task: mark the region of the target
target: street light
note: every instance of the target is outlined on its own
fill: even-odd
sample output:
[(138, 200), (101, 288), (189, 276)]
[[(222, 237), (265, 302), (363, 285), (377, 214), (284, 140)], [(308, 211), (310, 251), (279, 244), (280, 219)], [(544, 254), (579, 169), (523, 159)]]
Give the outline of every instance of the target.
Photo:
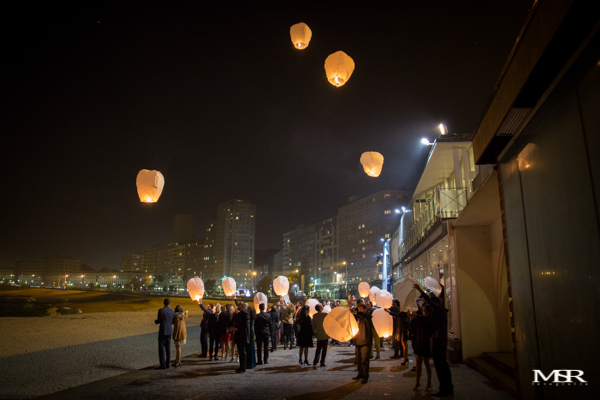
[(422, 144), (425, 145), (434, 145), (435, 142), (429, 142), (427, 138), (422, 138), (421, 141)]
[(438, 127), (441, 133), (441, 135), (445, 135), (448, 134), (448, 129), (446, 125), (442, 123), (440, 123)]

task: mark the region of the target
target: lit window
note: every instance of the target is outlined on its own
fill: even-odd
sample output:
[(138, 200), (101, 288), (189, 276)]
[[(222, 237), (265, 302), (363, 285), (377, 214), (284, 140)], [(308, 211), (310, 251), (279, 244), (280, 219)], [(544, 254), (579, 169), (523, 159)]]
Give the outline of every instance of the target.
[(391, 214), (391, 210), (386, 210), (385, 209), (384, 214)]

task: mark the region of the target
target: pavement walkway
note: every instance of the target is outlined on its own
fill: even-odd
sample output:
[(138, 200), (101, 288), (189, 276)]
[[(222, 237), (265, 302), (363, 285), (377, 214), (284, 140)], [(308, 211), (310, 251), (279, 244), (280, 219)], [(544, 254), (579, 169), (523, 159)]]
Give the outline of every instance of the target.
[[(298, 350), (285, 350), (280, 346), (276, 352), (270, 353), (269, 363), (236, 375), (235, 370), (240, 364), (225, 361), (212, 361), (192, 355), (183, 358), (181, 367), (155, 371), (155, 366), (130, 372), (51, 394), (38, 398), (43, 400), (102, 399), (126, 400), (133, 399), (170, 399), (209, 400), (226, 399), (259, 400), (279, 399), (294, 400), (327, 399), (334, 400), (359, 399), (364, 400), (394, 398), (414, 399), (433, 398), (424, 389), (418, 392), (413, 391), (416, 373), (410, 371), (416, 358), (410, 353), (410, 363), (406, 366), (400, 365), (401, 360), (390, 358), (392, 351), (382, 351), (380, 360), (371, 360), (369, 383), (365, 384), (351, 379), (357, 374), (354, 362), (354, 348), (343, 345), (328, 348), (326, 367), (298, 366)], [(455, 392), (454, 399), (509, 400), (511, 396), (493, 385), (488, 379), (463, 364), (450, 364)], [(432, 363), (434, 394), (437, 390), (438, 383)], [(309, 350), (309, 363), (314, 355), (315, 347)]]

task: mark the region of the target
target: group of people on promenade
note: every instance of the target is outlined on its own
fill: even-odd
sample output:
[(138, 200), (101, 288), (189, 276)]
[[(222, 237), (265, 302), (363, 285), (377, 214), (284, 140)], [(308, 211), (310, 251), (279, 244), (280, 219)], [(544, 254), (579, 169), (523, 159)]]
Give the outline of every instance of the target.
[[(328, 335), (322, 326), (327, 314), (323, 310), (325, 306), (339, 307), (341, 302), (317, 304), (316, 313), (311, 318), (309, 306), (301, 303), (287, 305), (280, 301), (269, 308), (266, 304), (260, 304), (258, 312), (247, 303), (234, 299), (236, 307), (230, 304), (205, 305), (199, 300), (199, 306), (204, 312), (201, 324), (201, 352), (198, 357), (219, 360), (219, 349), (221, 349), (221, 359), (240, 362), (236, 373), (242, 373), (259, 365), (268, 364), (269, 354), (277, 350), (279, 344), (283, 344), (283, 350), (299, 348), (299, 365), (310, 365), (308, 358), (309, 348), (314, 347), (314, 338), (317, 345), (312, 365), (325, 367), (328, 344), (331, 338), (331, 345), (340, 344)], [(395, 352), (390, 358), (403, 358), (401, 365), (408, 364), (408, 341), (411, 341), (416, 360), (416, 378), (415, 391), (420, 391), (422, 370), (424, 363), (427, 377), (426, 390), (432, 391), (430, 358), (432, 359), (440, 383), (439, 392), (431, 396), (438, 397), (454, 395), (450, 369), (446, 358), (447, 336), (447, 310), (443, 303), (444, 290), (439, 297), (427, 293), (416, 283), (415, 287), (421, 294), (421, 301), (416, 312), (403, 311), (398, 300), (394, 299), (393, 306), (386, 310), (393, 318), (392, 346)], [(349, 300), (348, 305), (355, 317), (359, 328), (357, 335), (351, 340), (349, 346), (355, 347), (355, 362), (359, 374), (352, 379), (360, 379), (362, 383), (368, 383), (371, 358), (379, 359), (383, 343), (372, 323), (372, 313), (378, 308), (367, 299), (359, 299), (355, 302)], [(179, 304), (174, 310), (169, 307), (170, 299), (164, 299), (165, 307), (159, 310), (156, 324), (160, 324), (159, 335), (159, 369), (170, 368), (170, 341), (172, 336), (176, 349), (176, 359), (171, 366), (179, 367), (181, 358), (181, 346), (186, 343), (185, 321), (188, 315)]]

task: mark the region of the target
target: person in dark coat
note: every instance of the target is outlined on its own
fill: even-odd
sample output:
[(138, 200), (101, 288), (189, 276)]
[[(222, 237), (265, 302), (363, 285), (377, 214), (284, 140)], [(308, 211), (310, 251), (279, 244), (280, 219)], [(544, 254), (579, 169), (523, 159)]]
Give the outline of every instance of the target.
[(266, 305), (262, 303), (258, 305), (260, 313), (257, 316), (255, 322), (255, 328), (257, 347), (257, 365), (263, 365), (263, 357), (264, 359), (264, 364), (268, 364), (269, 348), (269, 341), (271, 337), (272, 329), (271, 315), (270, 312), (265, 312)]
[(229, 353), (229, 351), (231, 340), (231, 334), (227, 332), (230, 326), (231, 326), (233, 315), (231, 311), (231, 304), (225, 304), (225, 310), (220, 315), (218, 319), (217, 326), (217, 335), (218, 333), (221, 348), (222, 358), (225, 359)]
[(248, 308), (248, 312), (250, 316), (250, 342), (247, 346), (247, 360), (246, 369), (254, 369), (256, 366), (255, 341), (255, 323), (257, 315), (255, 309), (249, 306)]
[(221, 312), (221, 308), (220, 304), (217, 304), (213, 313), (209, 315), (207, 324), (207, 328), (209, 344), (209, 349), (208, 353), (210, 362), (213, 358), (218, 361), (218, 352), (220, 345), (220, 338), (218, 325), (218, 321), (220, 317)]
[(279, 304), (280, 302), (279, 302), (277, 307), (277, 311), (279, 320), (280, 322), (278, 332), (278, 343), (280, 344), (284, 344), (284, 329), (283, 316), (285, 312), (285, 305), (283, 304)]
[(313, 366), (316, 366), (319, 360), (319, 356), (321, 353), (320, 364), (321, 368), (326, 366), (325, 361), (327, 353), (327, 347), (329, 336), (325, 331), (323, 327), (323, 323), (325, 318), (327, 314), (323, 312), (323, 308), (320, 304), (316, 306), (317, 313), (313, 315), (312, 326), (313, 324), (313, 333), (317, 340), (317, 348), (315, 353), (315, 357), (313, 361)]
[(426, 391), (431, 391), (431, 368), (429, 360), (431, 358), (430, 337), (430, 330), (429, 332), (430, 321), (429, 317), (431, 313), (431, 307), (427, 304), (425, 304), (421, 314), (412, 312), (409, 333), (412, 341), (413, 349), (416, 359), (416, 383), (414, 388), (415, 392), (420, 390), (420, 380), (422, 373), (422, 364), (425, 363), (425, 367), (427, 374), (427, 384)]
[(453, 387), (450, 369), (446, 357), (448, 337), (447, 329), (448, 321), (447, 310), (443, 304), (444, 294), (444, 288), (442, 285), (442, 291), (439, 298), (434, 296), (431, 297), (424, 293), (419, 284), (415, 284), (414, 288), (420, 292), (425, 302), (430, 306), (432, 311), (429, 323), (429, 329), (432, 337), (431, 354), (438, 379), (440, 383), (439, 392), (431, 396), (437, 397), (445, 397), (453, 395)]
[(234, 338), (238, 351), (240, 367), (236, 369), (236, 373), (241, 373), (246, 372), (247, 358), (247, 346), (253, 338), (250, 337), (251, 332), (250, 327), (250, 316), (247, 310), (247, 304), (243, 302), (239, 303), (238, 306), (238, 312), (232, 321), (234, 333), (235, 332)]
[(158, 310), (157, 320), (155, 320), (155, 324), (159, 324), (159, 333), (158, 340), (159, 358), (160, 366), (155, 369), (168, 369), (170, 365), (171, 348), (170, 347), (171, 337), (173, 333), (173, 324), (175, 316), (174, 310), (169, 307), (170, 299), (166, 298), (164, 301), (164, 307)]
[(203, 304), (199, 300), (199, 305), (203, 312), (203, 317), (200, 326), (201, 330), (200, 334), (201, 346), (201, 353), (198, 357), (204, 358), (207, 357), (208, 347), (208, 322), (209, 318), (213, 313), (212, 308), (212, 304), (208, 304), (208, 308), (205, 308)]
[(393, 302), (393, 306), (385, 310), (394, 318), (393, 333), (393, 339), (394, 355), (390, 358), (401, 358), (399, 352), (402, 348), (404, 359), (401, 365), (406, 365), (408, 362), (408, 330), (410, 322), (410, 319), (407, 313), (401, 310), (399, 300), (395, 299)]
[(299, 353), (299, 364), (302, 365), (302, 355), (304, 352), (304, 365), (309, 365), (308, 358), (308, 347), (313, 348), (313, 332), (312, 323), (309, 312), (310, 312), (310, 306), (307, 305), (302, 307), (300, 312), (297, 314), (299, 323), (298, 340), (297, 344), (300, 348)]
[(358, 369), (358, 375), (354, 379), (360, 379), (363, 384), (367, 383), (369, 378), (370, 360), (369, 354), (373, 344), (373, 330), (372, 317), (367, 312), (366, 305), (363, 303), (358, 305), (356, 314), (355, 315), (359, 329), (357, 335), (354, 337), (356, 345), (356, 361)]
[(277, 351), (278, 339), (279, 328), (280, 322), (279, 313), (276, 306), (272, 305), (270, 313), (271, 319), (271, 352)]

